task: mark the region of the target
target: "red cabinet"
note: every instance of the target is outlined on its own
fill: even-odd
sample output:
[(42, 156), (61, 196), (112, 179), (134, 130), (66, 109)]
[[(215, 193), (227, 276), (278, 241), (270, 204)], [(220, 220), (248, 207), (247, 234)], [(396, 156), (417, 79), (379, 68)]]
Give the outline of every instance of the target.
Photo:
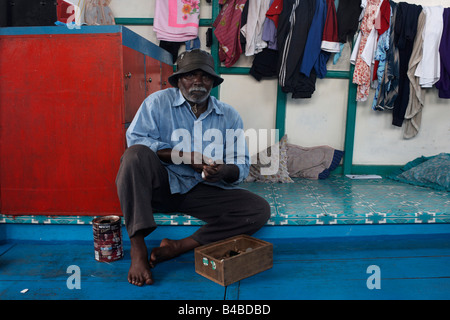
[(125, 130), (145, 97), (151, 93), (168, 86), (167, 77), (172, 69), (171, 55), (122, 26), (95, 26), (72, 30), (62, 27), (0, 28), (0, 212), (4, 214), (21, 215), (94, 215), (121, 214), (115, 183), (115, 179), (121, 156), (125, 149)]

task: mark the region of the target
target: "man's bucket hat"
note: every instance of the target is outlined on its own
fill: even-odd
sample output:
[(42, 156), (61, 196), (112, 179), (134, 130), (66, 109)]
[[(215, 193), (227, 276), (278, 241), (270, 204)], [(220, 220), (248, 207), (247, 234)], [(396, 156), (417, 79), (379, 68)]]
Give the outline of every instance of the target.
[(217, 75), (214, 69), (214, 60), (211, 54), (207, 52), (200, 49), (196, 49), (184, 52), (179, 55), (176, 62), (177, 66), (177, 70), (168, 78), (170, 84), (174, 87), (178, 87), (178, 76), (199, 69), (207, 73), (212, 76), (214, 80), (213, 87), (220, 85), (224, 79)]

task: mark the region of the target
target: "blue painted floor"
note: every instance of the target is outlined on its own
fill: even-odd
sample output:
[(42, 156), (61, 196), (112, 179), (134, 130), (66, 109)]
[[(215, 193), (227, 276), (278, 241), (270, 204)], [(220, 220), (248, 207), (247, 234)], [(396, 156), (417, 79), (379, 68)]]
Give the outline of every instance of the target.
[[(446, 234), (427, 235), (369, 236), (327, 238), (265, 239), (274, 243), (274, 264), (272, 269), (242, 280), (225, 288), (197, 274), (194, 267), (194, 252), (189, 253), (158, 265), (153, 270), (155, 284), (151, 286), (136, 287), (128, 283), (126, 278), (130, 262), (129, 244), (125, 244), (125, 257), (119, 261), (104, 263), (95, 261), (92, 242), (7, 242), (0, 245), (0, 300), (59, 299), (87, 299), (198, 300), (202, 299), (221, 300), (275, 300), (320, 299), (450, 299), (450, 236)], [(80, 271), (80, 289), (69, 289), (66, 282), (72, 274), (67, 272), (68, 266), (77, 265)], [(370, 271), (369, 266), (378, 266), (379, 273)], [(379, 284), (379, 288), (368, 289), (368, 281), (370, 286)], [(158, 242), (148, 242), (149, 247), (155, 246)], [(29, 290), (24, 293), (20, 292), (25, 289)], [(77, 282), (69, 281), (71, 285)]]

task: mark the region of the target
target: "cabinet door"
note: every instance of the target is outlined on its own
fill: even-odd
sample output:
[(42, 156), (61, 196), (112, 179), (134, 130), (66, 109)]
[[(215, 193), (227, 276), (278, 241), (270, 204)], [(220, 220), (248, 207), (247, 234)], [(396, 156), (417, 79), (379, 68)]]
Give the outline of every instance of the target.
[(160, 62), (157, 60), (146, 55), (145, 59), (145, 63), (146, 83), (146, 96), (147, 96), (161, 89), (161, 75)]
[(119, 161), (124, 149), (122, 116), (120, 108), (123, 99), (121, 81), (122, 74), (120, 49), (121, 41), (118, 34), (70, 35), (46, 35), (14, 36), (0, 37), (0, 190), (2, 214), (82, 215), (121, 214), (115, 183)]
[(168, 77), (173, 74), (173, 65), (166, 64), (162, 62), (161, 63), (161, 88), (164, 89), (171, 87), (171, 86), (168, 80)]
[(146, 96), (145, 63), (145, 58), (144, 54), (130, 48), (123, 46), (124, 93), (124, 123), (128, 123), (132, 121), (134, 116), (142, 103)]

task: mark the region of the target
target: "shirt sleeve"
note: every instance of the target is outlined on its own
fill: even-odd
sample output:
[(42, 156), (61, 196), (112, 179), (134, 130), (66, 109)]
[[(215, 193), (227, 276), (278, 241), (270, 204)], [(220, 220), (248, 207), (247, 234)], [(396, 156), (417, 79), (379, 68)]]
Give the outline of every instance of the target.
[(137, 112), (126, 133), (127, 143), (128, 147), (137, 144), (148, 146), (155, 154), (158, 150), (172, 148), (170, 144), (161, 140), (161, 136), (159, 130), (160, 126), (158, 125), (160, 116), (158, 112), (157, 103), (153, 97), (151, 96), (144, 100)]

